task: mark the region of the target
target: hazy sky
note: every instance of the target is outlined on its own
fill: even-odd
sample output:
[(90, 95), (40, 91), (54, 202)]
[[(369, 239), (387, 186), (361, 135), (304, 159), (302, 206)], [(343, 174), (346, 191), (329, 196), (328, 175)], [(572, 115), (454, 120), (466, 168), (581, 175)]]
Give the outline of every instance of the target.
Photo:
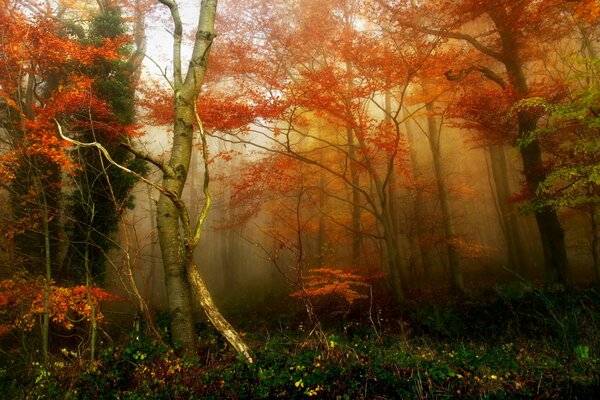
[[(172, 75), (172, 54), (173, 38), (171, 34), (173, 27), (167, 7), (158, 4), (157, 9), (163, 17), (158, 22), (153, 14), (146, 19), (147, 48), (146, 53), (154, 62), (147, 58), (144, 63), (146, 77), (151, 77), (161, 80), (162, 73), (156, 64), (158, 64), (162, 70), (167, 72), (167, 76), (171, 79)], [(187, 1), (179, 1), (181, 18), (184, 24), (184, 37), (193, 37), (198, 19), (199, 6), (200, 0)], [(190, 41), (184, 39), (182, 50), (183, 59), (182, 66), (185, 72), (192, 50), (192, 45)]]

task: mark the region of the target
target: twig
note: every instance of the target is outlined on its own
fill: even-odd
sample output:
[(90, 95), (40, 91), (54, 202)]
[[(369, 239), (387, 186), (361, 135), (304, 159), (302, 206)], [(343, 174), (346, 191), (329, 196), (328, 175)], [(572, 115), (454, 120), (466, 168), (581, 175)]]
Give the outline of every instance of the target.
[(95, 141), (87, 143), (75, 140), (64, 135), (60, 124), (55, 118), (54, 120), (57, 126), (60, 137), (70, 143), (80, 147), (96, 147), (112, 165), (134, 176), (143, 182), (151, 186), (169, 198), (176, 206), (182, 215), (182, 219), (189, 223), (189, 219), (187, 209), (184, 203), (176, 194), (160, 185), (157, 184), (149, 180), (140, 174), (120, 164), (113, 160), (108, 151), (103, 145)]

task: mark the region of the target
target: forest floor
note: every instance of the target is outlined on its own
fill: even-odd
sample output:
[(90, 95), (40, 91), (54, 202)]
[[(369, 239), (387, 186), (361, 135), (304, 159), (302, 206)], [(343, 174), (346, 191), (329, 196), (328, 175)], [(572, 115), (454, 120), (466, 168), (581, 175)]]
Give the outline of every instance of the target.
[(201, 340), (199, 361), (187, 361), (178, 356), (177, 350), (140, 331), (133, 332), (118, 344), (104, 345), (100, 358), (92, 367), (82, 362), (75, 351), (63, 349), (62, 354), (54, 357), (51, 369), (30, 367), (27, 373), (18, 360), (10, 359), (0, 370), (0, 397), (13, 398), (126, 399), (244, 399), (271, 398), (294, 399), (441, 399), (445, 398), (498, 399), (522, 398), (585, 399), (600, 398), (600, 290), (593, 288), (581, 289), (572, 293), (543, 291), (516, 285), (507, 285), (466, 297), (450, 297), (434, 302), (415, 301), (400, 308), (379, 306), (369, 300), (345, 309), (329, 302), (314, 302), (315, 312), (320, 318), (318, 323), (307, 321), (301, 308), (291, 307), (284, 301), (268, 300), (259, 308), (225, 307), (229, 319), (245, 333), (245, 338), (252, 348), (255, 362), (249, 366), (236, 357), (219, 335), (207, 325), (199, 324), (198, 329)]

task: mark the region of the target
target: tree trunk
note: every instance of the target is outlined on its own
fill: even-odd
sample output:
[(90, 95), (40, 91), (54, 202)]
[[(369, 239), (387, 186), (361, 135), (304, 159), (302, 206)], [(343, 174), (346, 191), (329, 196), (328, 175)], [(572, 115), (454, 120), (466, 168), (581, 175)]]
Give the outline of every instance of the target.
[(491, 160), (492, 174), (500, 216), (500, 220), (507, 246), (507, 253), (508, 263), (512, 270), (520, 274), (524, 273), (524, 267), (523, 262), (525, 253), (523, 247), (523, 242), (520, 234), (515, 207), (508, 201), (511, 194), (508, 179), (508, 172), (505, 149), (500, 145), (489, 146), (490, 160)]
[[(157, 206), (157, 227), (163, 262), (171, 322), (171, 331), (174, 342), (180, 343), (185, 349), (187, 354), (191, 355), (195, 352), (196, 340), (194, 326), (191, 289), (187, 279), (185, 245), (179, 221), (180, 217), (180, 211), (170, 198), (161, 192)], [(193, 131), (193, 104), (184, 101), (180, 98), (176, 98), (173, 143), (171, 154), (168, 164), (175, 172), (176, 176), (163, 175), (162, 186), (180, 199), (187, 177), (187, 173), (190, 165)]]
[(200, 276), (197, 266), (190, 260), (188, 268), (189, 279), (199, 300), (202, 307), (210, 321), (240, 355), (244, 357), (245, 361), (249, 363), (253, 362), (249, 349), (239, 334), (223, 317), (216, 307), (209, 292)]
[[(546, 272), (546, 286), (553, 286), (555, 283), (566, 287), (570, 287), (570, 282), (568, 262), (564, 238), (564, 232), (562, 228), (555, 209), (548, 207), (543, 207), (535, 209), (535, 217), (541, 238), (543, 249)], [(545, 178), (542, 168), (541, 151), (539, 143), (535, 140), (520, 149), (528, 191), (534, 196), (540, 184)], [(521, 137), (525, 137), (534, 129), (535, 121), (527, 121), (521, 116), (519, 116), (519, 128)]]
[[(325, 174), (321, 173), (319, 180), (319, 218), (317, 240), (317, 246), (316, 263), (318, 267), (323, 266), (327, 249), (326, 222), (324, 213), (326, 204), (325, 189), (326, 182), (325, 178)], [(321, 162), (323, 162), (323, 157), (321, 157)]]
[[(569, 268), (564, 238), (564, 232), (562, 228), (555, 209), (548, 207), (542, 207), (535, 210), (536, 221), (540, 233), (543, 250), (547, 278), (546, 281), (547, 287), (557, 283), (566, 287), (570, 286)], [(502, 46), (500, 61), (504, 64), (510, 83), (517, 91), (520, 97), (525, 97), (529, 95), (529, 90), (522, 63), (519, 57), (517, 40), (515, 32), (507, 25), (508, 17), (502, 7), (491, 9), (489, 14), (498, 31)], [(525, 177), (527, 188), (531, 196), (535, 196), (540, 183), (546, 178), (543, 168), (540, 143), (535, 139), (520, 147), (520, 153), (523, 164), (523, 173)], [(517, 114), (519, 138), (528, 138), (536, 128), (538, 119), (527, 110), (519, 110)]]
[[(427, 116), (428, 125), (428, 132), (427, 136), (432, 156), (436, 183), (438, 191), (438, 196), (441, 208), (449, 267), (451, 276), (451, 282), (454, 289), (460, 292), (464, 292), (464, 283), (462, 275), (460, 256), (455, 242), (456, 236), (455, 230), (449, 204), (448, 192), (445, 180), (441, 157), (440, 146), (440, 133), (434, 118), (431, 114)], [(433, 107), (432, 103), (427, 103), (426, 108), (429, 113), (433, 112)]]
[(383, 238), (385, 244), (387, 271), (390, 277), (389, 281), (393, 295), (398, 303), (404, 302), (405, 298), (404, 282), (402, 278), (401, 269), (400, 254), (394, 232), (392, 217), (390, 211), (389, 206), (385, 206), (382, 215)]
[[(194, 325), (190, 279), (193, 279), (194, 288), (203, 307), (209, 316), (218, 313), (192, 260), (195, 247), (199, 241), (204, 215), (199, 220), (196, 227), (192, 227), (185, 207), (181, 202), (181, 196), (188, 176), (193, 146), (193, 124), (197, 117), (195, 105), (206, 72), (209, 52), (215, 35), (214, 26), (216, 14), (217, 0), (202, 0), (194, 46), (187, 73), (183, 80), (181, 62), (181, 46), (183, 34), (183, 28), (178, 5), (174, 0), (158, 0), (170, 9), (174, 24), (173, 37), (173, 62), (174, 118), (173, 141), (169, 161), (163, 169), (162, 191), (157, 206), (157, 224), (165, 274), (173, 340), (183, 345), (188, 356), (195, 358), (196, 336), (194, 330)], [(206, 202), (203, 214), (207, 211), (210, 204), (208, 193), (207, 149), (202, 125), (200, 126), (205, 165), (205, 188)], [(227, 337), (231, 335), (232, 330), (222, 331), (224, 325), (214, 316), (211, 320), (220, 333)]]
[[(392, 233), (396, 243), (397, 253), (396, 257), (398, 266), (402, 265), (401, 254), (400, 250), (402, 245), (402, 239), (405, 233), (402, 230), (399, 211), (400, 209), (396, 168), (392, 168), (389, 172), (388, 193), (389, 211), (392, 222)], [(384, 122), (391, 127), (393, 122), (391, 117), (392, 113), (392, 98), (389, 92), (384, 93), (385, 109), (385, 116)], [(410, 279), (413, 271), (409, 268), (415, 266), (411, 263), (409, 263), (407, 268), (400, 269), (401, 279), (401, 284), (404, 290), (406, 290), (406, 286)], [(410, 238), (408, 238), (409, 244), (409, 251), (412, 251), (412, 246), (410, 246)], [(410, 254), (408, 258), (412, 258), (412, 254)]]
[[(237, 269), (235, 264), (238, 259), (239, 247), (237, 240), (237, 231), (235, 227), (230, 226), (221, 233), (221, 264), (223, 280), (226, 284), (229, 291), (236, 291), (238, 287)], [(228, 168), (229, 173), (233, 173), (239, 166), (239, 159), (235, 158), (227, 162), (224, 168)], [(232, 207), (228, 206), (223, 212), (226, 216), (226, 220), (231, 222), (235, 220), (234, 212)], [(232, 190), (230, 185), (223, 187), (223, 198), (230, 199), (232, 195)], [(227, 152), (226, 143), (221, 141), (219, 144), (219, 151)]]
[(351, 180), (352, 187), (351, 212), (352, 247), (351, 259), (354, 266), (358, 266), (361, 248), (361, 231), (360, 216), (361, 212), (360, 207), (360, 194), (358, 189), (359, 181), (360, 183), (359, 173), (356, 166), (352, 165), (356, 151), (354, 140), (354, 133), (352, 128), (348, 127), (346, 131), (349, 151)]
[(410, 149), (410, 158), (411, 162), (413, 179), (415, 183), (415, 191), (413, 203), (414, 215), (413, 217), (412, 228), (413, 235), (409, 238), (411, 243), (411, 258), (413, 263), (418, 264), (419, 257), (422, 268), (425, 281), (429, 281), (432, 277), (432, 261), (428, 250), (423, 241), (425, 237), (425, 230), (423, 226), (425, 222), (425, 212), (423, 191), (418, 185), (418, 178), (421, 174), (418, 168), (417, 156), (413, 146), (415, 142), (413, 129), (408, 120), (405, 123), (407, 134), (407, 143)]
[(49, 218), (48, 208), (45, 191), (41, 184), (40, 180), (36, 176), (34, 181), (38, 183), (39, 197), (41, 198), (42, 212), (42, 221), (44, 241), (44, 260), (45, 270), (44, 293), (43, 319), (42, 322), (42, 349), (44, 364), (47, 368), (49, 359), (49, 343), (50, 321), (50, 315), (51, 311), (50, 306), (52, 282), (52, 265), (50, 239)]

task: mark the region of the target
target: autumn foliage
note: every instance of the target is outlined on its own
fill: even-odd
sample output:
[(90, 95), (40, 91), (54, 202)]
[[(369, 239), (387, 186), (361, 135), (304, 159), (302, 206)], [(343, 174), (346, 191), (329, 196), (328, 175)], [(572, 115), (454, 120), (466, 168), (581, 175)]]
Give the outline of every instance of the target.
[(311, 298), (315, 298), (327, 301), (343, 301), (349, 306), (357, 300), (369, 297), (364, 293), (364, 289), (369, 286), (365, 277), (355, 274), (353, 271), (327, 267), (318, 267), (310, 270), (306, 277), (302, 288), (291, 293), (291, 297), (301, 298), (306, 297)]
[[(0, 336), (14, 331), (30, 331), (36, 324), (44, 312), (45, 292), (45, 285), (42, 279), (33, 280), (16, 277), (11, 279), (0, 281)], [(66, 287), (53, 284), (51, 285), (49, 314), (52, 322), (56, 327), (71, 330), (79, 322), (84, 321), (89, 322), (93, 316), (98, 322), (104, 322), (104, 316), (100, 310), (102, 302), (123, 300), (121, 298), (112, 294), (101, 288), (94, 286), (82, 286)], [(94, 309), (95, 315), (91, 316)]]
[[(94, 122), (89, 119), (89, 110), (93, 110), (99, 124), (110, 128), (115, 122), (107, 102), (98, 97), (93, 79), (80, 71), (101, 61), (119, 58), (119, 49), (129, 39), (125, 36), (103, 40), (100, 45), (84, 44), (64, 34), (60, 25), (54, 20), (40, 16), (28, 18), (15, 5), (0, 13), (2, 36), (0, 40), (0, 49), (3, 55), (0, 97), (9, 117), (8, 131), (19, 132), (19, 141), (14, 143), (14, 149), (1, 155), (0, 162), (0, 175), (7, 179), (14, 179), (14, 174), (24, 156), (31, 157), (40, 156), (67, 172), (76, 167), (66, 151), (67, 143), (58, 138), (55, 120), (74, 120), (74, 116), (78, 117), (73, 129), (89, 128)], [(23, 82), (28, 82), (28, 90), (22, 87)]]

